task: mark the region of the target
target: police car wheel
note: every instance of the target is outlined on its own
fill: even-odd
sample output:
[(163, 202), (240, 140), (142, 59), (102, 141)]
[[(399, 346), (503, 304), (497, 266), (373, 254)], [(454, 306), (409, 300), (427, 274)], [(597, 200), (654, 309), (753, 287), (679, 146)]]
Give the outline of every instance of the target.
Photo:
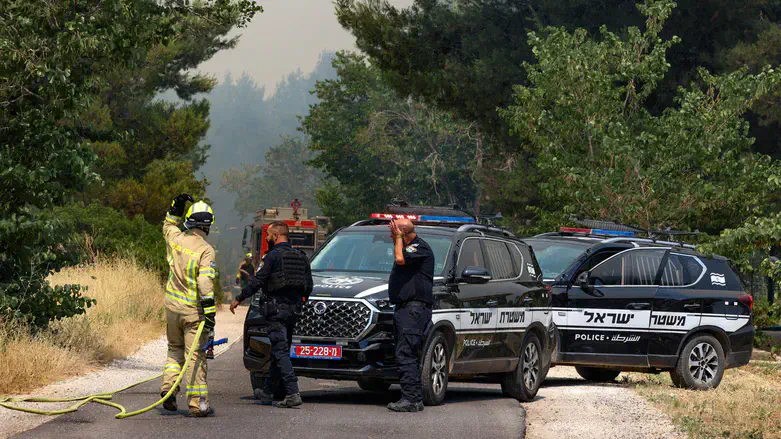
[(503, 394), (516, 399), (521, 402), (526, 402), (534, 399), (538, 391), (542, 381), (542, 376), (543, 362), (541, 344), (537, 336), (530, 332), (522, 345), (520, 359), (516, 370), (503, 375), (501, 382), (501, 386)]
[(386, 392), (390, 388), (391, 384), (380, 379), (374, 379), (366, 378), (364, 379), (358, 379), (357, 383), (361, 389), (365, 391), (378, 392)]
[(432, 338), (425, 352), (421, 379), (423, 391), (423, 401), (425, 406), (433, 406), (440, 405), (444, 402), (447, 389), (449, 374), (449, 349), (445, 338), (442, 334), (438, 332)]
[(670, 372), (674, 384), (679, 387), (697, 390), (705, 390), (718, 387), (723, 376), (726, 364), (724, 351), (719, 341), (710, 335), (698, 335), (688, 341), (682, 350), (676, 368)]
[(611, 382), (615, 380), (622, 371), (616, 370), (612, 370), (592, 367), (576, 366), (576, 370), (579, 375), (587, 381), (598, 382)]

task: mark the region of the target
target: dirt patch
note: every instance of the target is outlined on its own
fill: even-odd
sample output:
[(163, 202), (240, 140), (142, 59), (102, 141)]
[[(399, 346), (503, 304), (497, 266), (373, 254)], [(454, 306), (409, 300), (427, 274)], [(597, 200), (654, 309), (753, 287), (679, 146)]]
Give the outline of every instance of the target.
[(573, 367), (559, 366), (551, 369), (538, 394), (537, 399), (523, 405), (527, 412), (527, 439), (670, 439), (687, 437), (673, 425), (672, 420), (635, 393), (622, 374), (615, 383), (603, 384), (590, 383), (582, 380)]

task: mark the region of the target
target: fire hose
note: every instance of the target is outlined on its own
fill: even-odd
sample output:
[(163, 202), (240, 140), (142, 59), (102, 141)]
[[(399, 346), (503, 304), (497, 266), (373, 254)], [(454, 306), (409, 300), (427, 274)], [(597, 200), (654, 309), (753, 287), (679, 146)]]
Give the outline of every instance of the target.
[[(162, 374), (157, 375), (132, 384), (117, 390), (70, 398), (10, 397), (0, 397), (0, 406), (8, 409), (43, 415), (59, 415), (74, 412), (83, 406), (92, 402), (113, 407), (120, 411), (114, 418), (122, 419), (138, 415), (149, 411), (162, 404), (178, 387), (192, 359), (193, 354), (197, 348), (206, 322), (200, 322), (195, 337), (191, 345), (182, 369), (170, 390), (159, 400), (150, 406), (131, 412), (127, 412), (124, 406), (110, 401), (115, 394), (162, 377)], [(66, 403), (68, 402), (76, 402), (69, 407), (58, 410), (41, 410), (11, 405), (11, 403)], [(226, 338), (208, 344), (204, 349), (227, 342)]]

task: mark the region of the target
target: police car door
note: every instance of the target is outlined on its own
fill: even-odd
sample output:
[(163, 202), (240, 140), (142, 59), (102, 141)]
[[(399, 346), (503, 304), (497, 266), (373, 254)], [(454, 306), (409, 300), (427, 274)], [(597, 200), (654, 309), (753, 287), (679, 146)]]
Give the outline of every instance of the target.
[(457, 298), (460, 311), (458, 315), (461, 325), (458, 331), (455, 349), (455, 362), (453, 373), (462, 372), (466, 373), (484, 371), (487, 363), (493, 360), (492, 345), (496, 343), (496, 328), (498, 305), (498, 299), (494, 293), (492, 282), (480, 283), (468, 283), (462, 276), (466, 267), (475, 267), (488, 270), (482, 239), (475, 237), (468, 237), (461, 243), (458, 260), (456, 267), (456, 282), (452, 291)]
[(660, 267), (669, 249), (649, 248), (633, 248), (617, 254), (596, 266), (589, 272), (586, 283), (576, 282), (568, 292), (568, 309), (567, 324), (562, 341), (564, 358), (583, 364), (641, 366), (648, 366), (648, 346), (650, 335), (649, 331), (652, 302), (658, 288)]

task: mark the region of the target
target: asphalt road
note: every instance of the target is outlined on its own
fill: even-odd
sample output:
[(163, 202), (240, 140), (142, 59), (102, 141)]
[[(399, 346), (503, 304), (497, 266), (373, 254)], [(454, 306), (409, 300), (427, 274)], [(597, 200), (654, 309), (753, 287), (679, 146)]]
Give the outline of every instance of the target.
[[(62, 416), (15, 437), (20, 438), (134, 438), (162, 438), (166, 439), (211, 437), (250, 438), (258, 437), (335, 439), (360, 438), (401, 438), (406, 439), (479, 437), (497, 439), (522, 439), (525, 434), (525, 412), (517, 401), (502, 397), (499, 386), (453, 383), (449, 386), (446, 404), (436, 407), (427, 407), (423, 413), (392, 413), (384, 406), (401, 395), (396, 386), (387, 394), (363, 392), (353, 382), (313, 380), (301, 378), (299, 382), (304, 405), (295, 409), (282, 409), (260, 405), (252, 398), (248, 375), (241, 361), (241, 343), (236, 343), (230, 350), (209, 363), (210, 402), (216, 412), (212, 417), (197, 419), (187, 417), (186, 403), (181, 392), (178, 400), (180, 409), (178, 413), (165, 412), (161, 407), (136, 417), (120, 420), (114, 419), (115, 409), (93, 403), (74, 413)], [(115, 396), (114, 400), (131, 411), (145, 406), (159, 398), (158, 383), (152, 382)]]

